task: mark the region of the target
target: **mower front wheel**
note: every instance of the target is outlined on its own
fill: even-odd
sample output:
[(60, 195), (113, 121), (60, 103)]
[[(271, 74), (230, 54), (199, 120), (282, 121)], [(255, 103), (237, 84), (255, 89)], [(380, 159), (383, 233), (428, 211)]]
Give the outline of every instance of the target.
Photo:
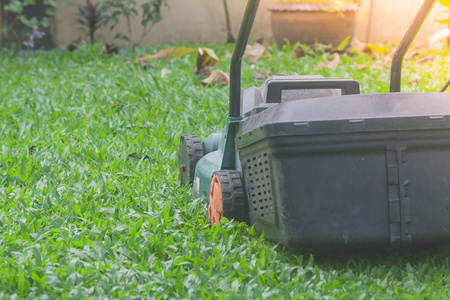
[(241, 222), (249, 222), (249, 217), (248, 204), (244, 194), (242, 181), (240, 172), (235, 170), (221, 170), (213, 173), (210, 189), (208, 213), (209, 211), (209, 220), (212, 225), (218, 224), (223, 217)]
[(180, 182), (181, 186), (185, 186), (193, 183), (195, 173), (195, 169), (198, 162), (204, 155), (204, 151), (203, 147), (202, 142), (199, 136), (194, 134), (186, 134), (181, 136), (180, 140), (178, 156), (179, 166)]

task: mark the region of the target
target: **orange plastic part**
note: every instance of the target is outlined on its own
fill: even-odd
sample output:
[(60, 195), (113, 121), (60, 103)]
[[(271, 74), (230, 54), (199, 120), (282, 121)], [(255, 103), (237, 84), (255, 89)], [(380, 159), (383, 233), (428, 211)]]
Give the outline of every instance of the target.
[(219, 176), (216, 174), (214, 174), (211, 181), (209, 201), (209, 218), (211, 225), (213, 225), (218, 224), (223, 217), (223, 210), (222, 193)]

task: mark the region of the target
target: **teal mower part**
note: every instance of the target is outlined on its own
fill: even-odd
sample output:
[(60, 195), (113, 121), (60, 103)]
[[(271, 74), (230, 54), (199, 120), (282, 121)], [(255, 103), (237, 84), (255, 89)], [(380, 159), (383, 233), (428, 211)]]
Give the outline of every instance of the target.
[[(222, 217), (249, 222), (248, 203), (244, 191), (241, 166), (235, 142), (237, 133), (242, 125), (243, 117), (241, 113), (241, 67), (243, 57), (259, 4), (260, 0), (249, 0), (247, 5), (231, 61), (230, 72), (230, 84), (229, 113), (225, 127), (221, 133), (214, 133), (203, 141), (200, 155), (199, 136), (190, 134), (180, 136), (179, 160), (180, 180), (182, 186), (192, 184), (194, 198), (203, 198), (209, 206), (209, 219), (212, 224), (218, 223)], [(216, 188), (211, 188), (214, 176), (216, 176)], [(217, 199), (216, 203), (211, 203), (211, 199)]]

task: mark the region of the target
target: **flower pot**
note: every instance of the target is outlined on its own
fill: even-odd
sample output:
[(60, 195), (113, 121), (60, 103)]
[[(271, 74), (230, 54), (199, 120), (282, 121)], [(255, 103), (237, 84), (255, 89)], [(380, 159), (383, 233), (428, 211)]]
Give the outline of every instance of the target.
[(279, 47), (283, 47), (286, 38), (293, 44), (298, 42), (311, 45), (317, 42), (324, 44), (331, 44), (335, 46), (339, 45), (342, 41), (348, 37), (352, 38), (355, 30), (356, 14), (359, 8), (357, 5), (349, 5), (341, 7), (338, 10), (323, 6), (308, 4), (277, 4), (270, 7), (272, 24), (272, 29), (274, 37)]

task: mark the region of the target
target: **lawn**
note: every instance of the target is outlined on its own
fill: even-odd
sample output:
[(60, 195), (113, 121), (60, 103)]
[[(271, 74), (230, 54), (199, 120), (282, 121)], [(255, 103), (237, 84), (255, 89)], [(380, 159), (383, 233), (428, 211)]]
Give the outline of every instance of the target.
[[(123, 63), (134, 55), (126, 50), (113, 57), (100, 57), (98, 48), (84, 46), (72, 53), (60, 52), (20, 55), (0, 50), (0, 298), (55, 298), (72, 299), (95, 298), (222, 299), (275, 298), (280, 299), (303, 298), (446, 298), (450, 298), (450, 247), (410, 254), (314, 255), (292, 251), (258, 236), (252, 227), (227, 220), (212, 228), (208, 223), (205, 203), (190, 199), (190, 188), (180, 188), (178, 182), (177, 148), (180, 134), (195, 133), (204, 138), (224, 125), (227, 109), (228, 86), (202, 87), (199, 82), (203, 77), (194, 75), (195, 53), (169, 61), (153, 61), (154, 68), (143, 70), (137, 65)], [(263, 82), (252, 80), (253, 72), (263, 73), (272, 66), (278, 73), (321, 74), (325, 76), (353, 78), (360, 82), (363, 93), (388, 92), (389, 68), (382, 66), (363, 69), (362, 65), (381, 61), (382, 57), (359, 54), (353, 57), (343, 55), (338, 66), (317, 71), (316, 64), (329, 58), (329, 53), (319, 51), (316, 55), (293, 59), (288, 47), (279, 52), (273, 44), (269, 50), (271, 55), (256, 62), (243, 64), (243, 86), (248, 87)], [(410, 61), (404, 68), (403, 91), (437, 91), (449, 78), (449, 62), (439, 55), (429, 62)], [(233, 46), (210, 44), (222, 62), (214, 68), (228, 71), (230, 58), (225, 55)], [(153, 53), (160, 48), (137, 49), (138, 54)]]

